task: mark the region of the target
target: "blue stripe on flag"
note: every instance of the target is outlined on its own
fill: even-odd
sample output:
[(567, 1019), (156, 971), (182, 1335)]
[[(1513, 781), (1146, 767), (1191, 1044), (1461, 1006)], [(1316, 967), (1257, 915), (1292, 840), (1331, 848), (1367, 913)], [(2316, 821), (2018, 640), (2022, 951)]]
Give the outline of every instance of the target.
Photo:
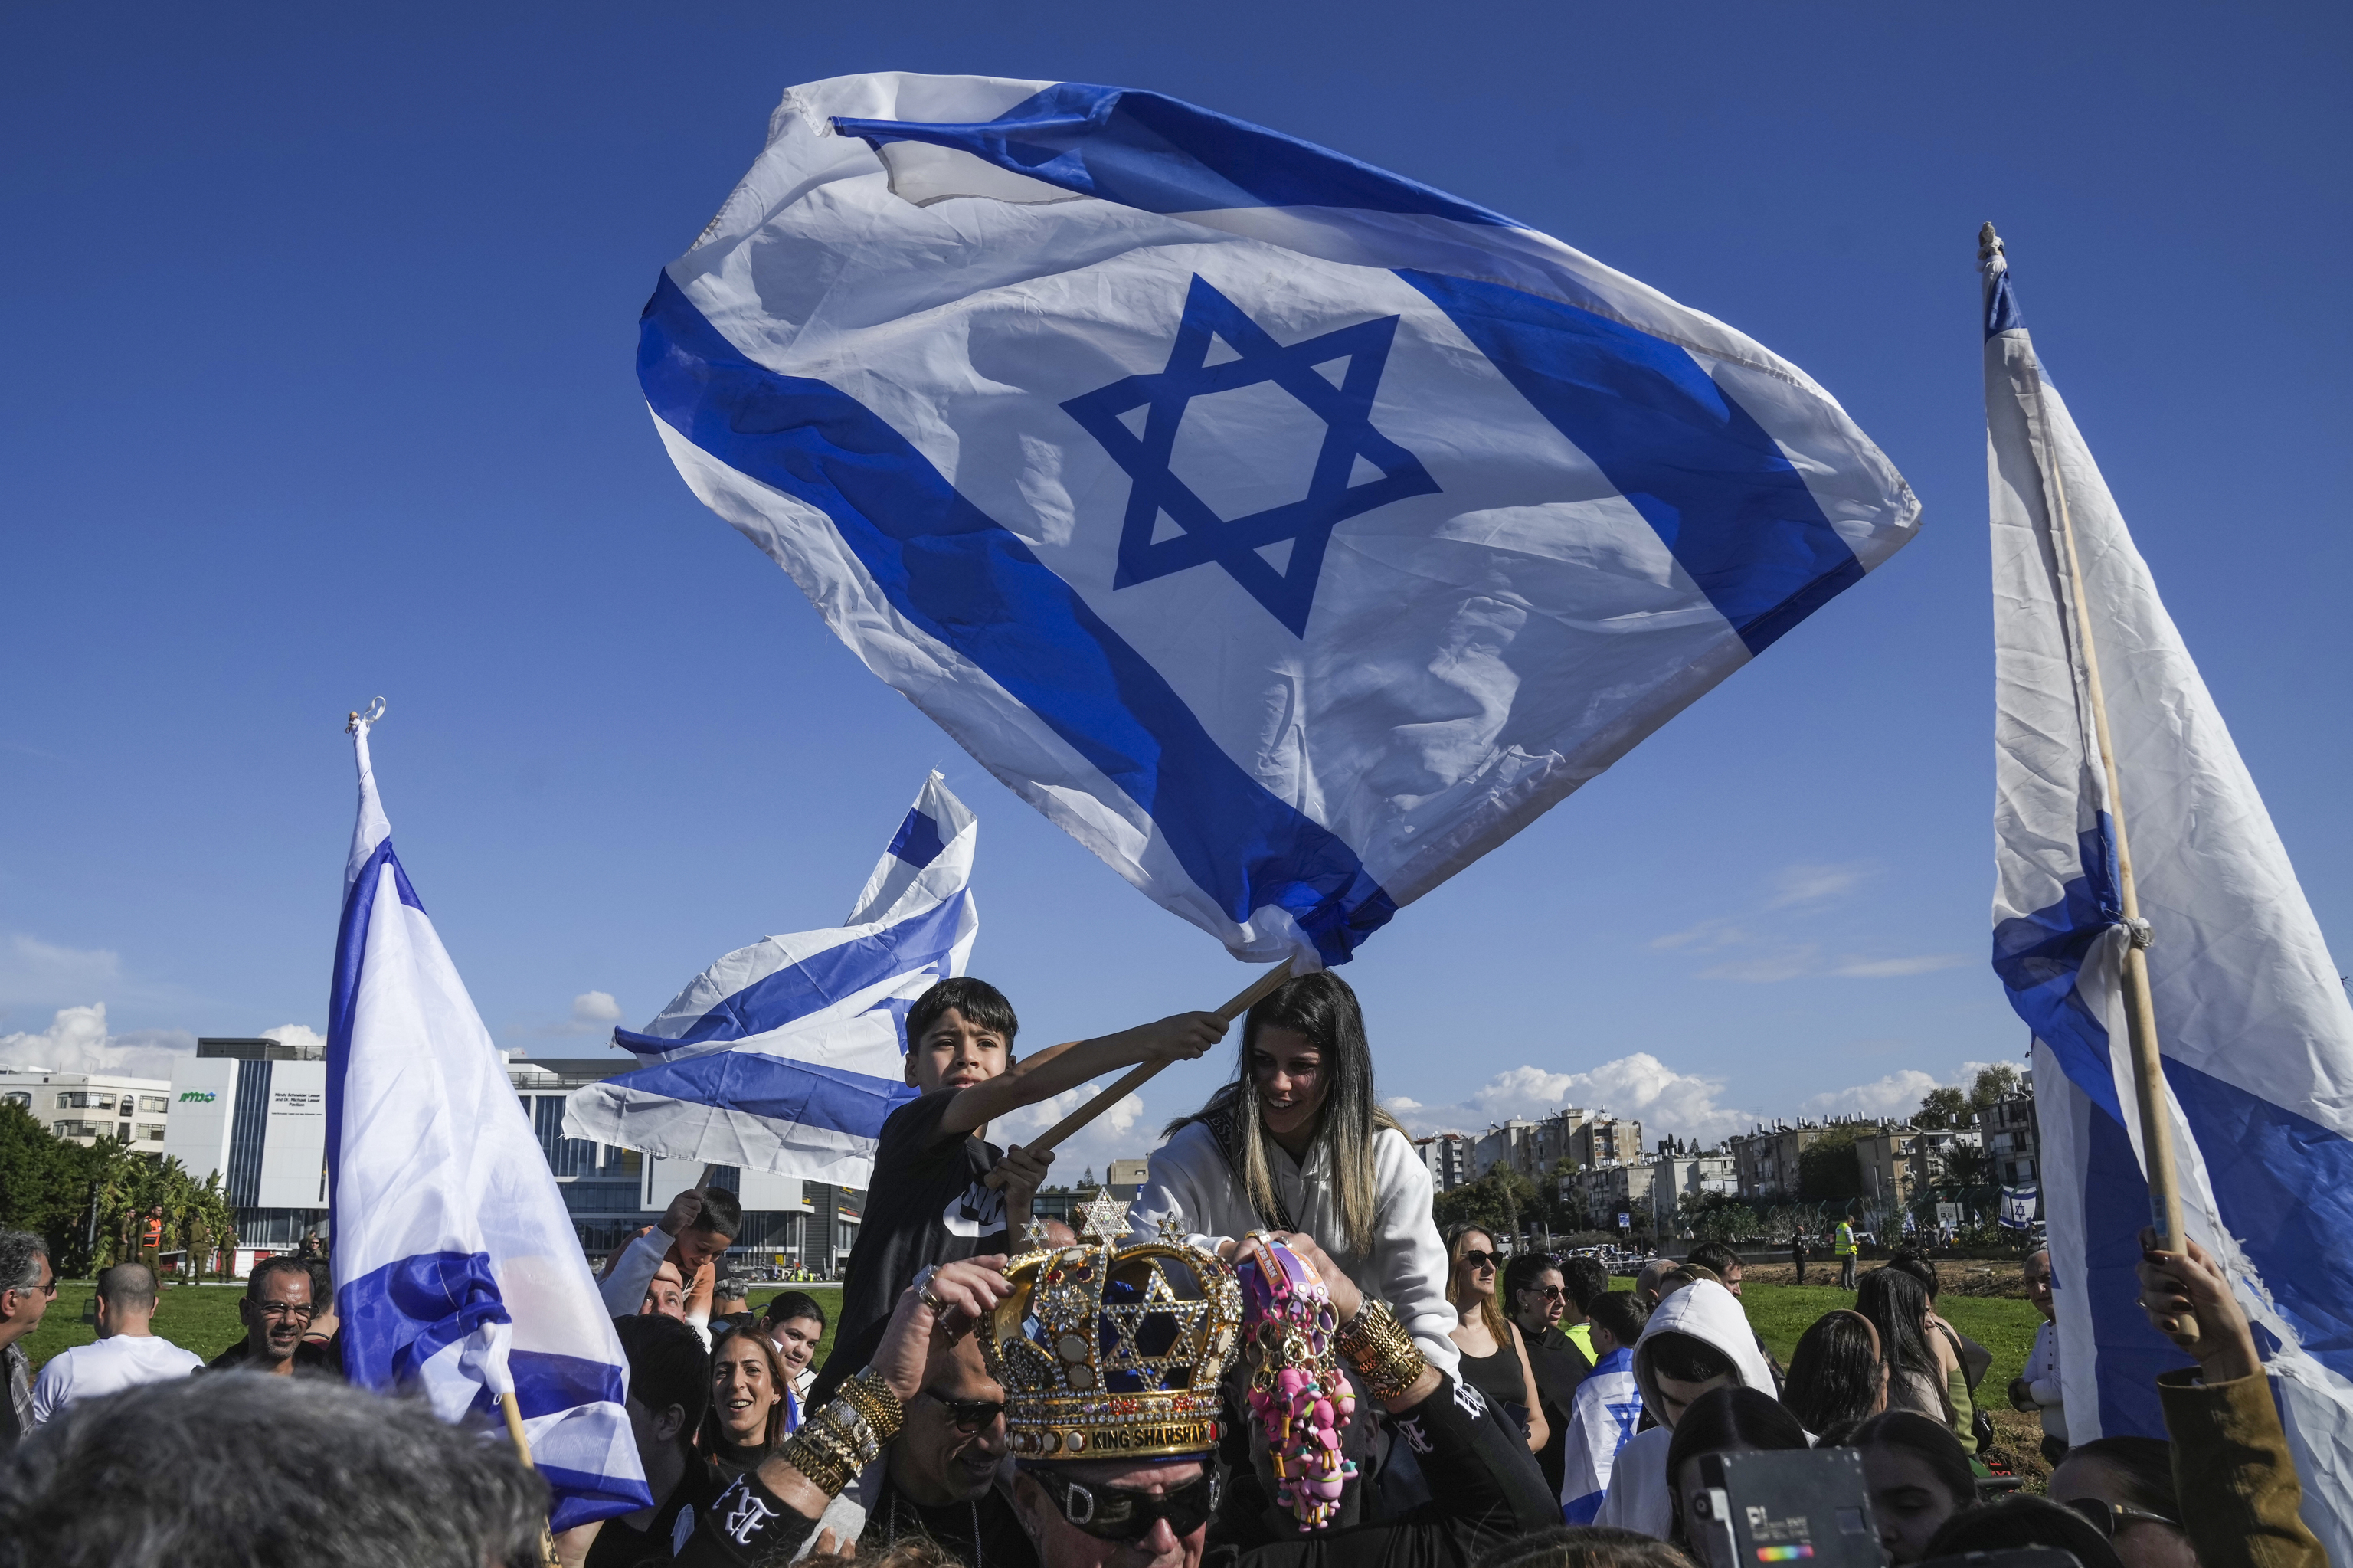
[(882, 1123), (898, 1107), (918, 1097), (921, 1091), (905, 1084), (837, 1068), (767, 1055), (754, 1051), (728, 1051), (670, 1062), (607, 1079), (609, 1086), (866, 1138), (879, 1138)]
[(329, 1155), (331, 1219), (334, 1209), (333, 1183), (341, 1162), (336, 1154), (342, 1150), (343, 1089), (347, 1069), (353, 1016), (381, 868), (388, 864), (393, 872), (396, 895), (402, 903), (424, 914), (424, 906), (395, 855), (391, 838), (387, 833), (351, 881), (340, 917), (332, 981), (328, 1035), (325, 1148)]
[(2079, 863), (2085, 874), (2065, 883), (2057, 904), (1997, 923), (1993, 935), (1993, 969), (2009, 991), (2013, 1010), (2054, 1053), (2068, 1078), (2112, 1118), (2121, 1123), (2124, 1114), (2116, 1090), (2106, 1027), (2076, 990), (2081, 967), (2092, 946), (2122, 918), (2110, 818), (2103, 811), (2094, 828), (2079, 834)]
[(1484, 227), (1525, 228), (1510, 218), (1328, 149), (1147, 90), (1059, 82), (987, 122), (934, 123), (835, 118), (835, 130), (874, 144), (911, 140), (966, 152), (1008, 171), (1083, 195), (1152, 212), (1178, 213), (1240, 207), (1304, 206), (1434, 216)]
[(2353, 1381), (2353, 1264), (2343, 1240), (2353, 1234), (2353, 1143), (2294, 1112), (2168, 1057), (2164, 1067), (2204, 1160), (2225, 1227), (2241, 1242), (2275, 1306), (2295, 1330), (2305, 1351), (2337, 1375)]
[(888, 847), (889, 853), (919, 869), (926, 867), (944, 851), (945, 844), (941, 836), (938, 823), (919, 810), (911, 810), (898, 832)]
[(550, 1530), (559, 1535), (573, 1527), (651, 1506), (650, 1495), (641, 1483), (631, 1483), (600, 1472), (584, 1471), (548, 1463), (535, 1453), (533, 1465), (548, 1483), (555, 1497), (550, 1517)]
[(521, 1414), (527, 1419), (599, 1403), (624, 1404), (626, 1394), (622, 1365), (545, 1351), (510, 1350), (509, 1362)]
[(2087, 1113), (2087, 1156), (2082, 1174), (2083, 1220), (2085, 1256), (2080, 1287), (2088, 1291), (2098, 1361), (2099, 1418), (2101, 1435), (2167, 1437), (2155, 1378), (2182, 1362), (2182, 1353), (2151, 1326), (2138, 1302), (2139, 1234), (2151, 1213), (2149, 1192), (2124, 1126), (2100, 1107), (2094, 1105)]
[[(1219, 747), (1162, 676), (1010, 533), (962, 496), (901, 434), (854, 399), (820, 381), (782, 376), (749, 361), (710, 323), (664, 272), (642, 318), (638, 373), (650, 408), (683, 437), (733, 469), (823, 510), (893, 608), (929, 635), (973, 661), (1104, 774), (1147, 814), (1190, 879), (1238, 924), (1269, 904), (1284, 907), (1329, 964), (1339, 964), (1397, 909), (1345, 842), (1267, 790)], [(1238, 840), (1252, 847), (1237, 862), (1229, 847)]]
[(969, 890), (960, 890), (934, 909), (881, 931), (819, 950), (756, 980), (725, 999), (675, 1037), (648, 1035), (615, 1029), (615, 1043), (649, 1055), (715, 1041), (738, 1040), (775, 1030), (886, 980), (934, 966), (944, 979), (961, 920), (969, 900)]
[(511, 1322), (486, 1253), (439, 1252), (402, 1258), (343, 1285), (336, 1294), (344, 1369), (352, 1382), (380, 1391), (402, 1386), (417, 1377), (423, 1363), (486, 1323)]
[(1646, 520), (1754, 655), (1865, 574), (1778, 442), (1682, 347), (1583, 309), (1496, 284), (1403, 269), (1397, 274), (1438, 304), (1535, 408), (1590, 459)]

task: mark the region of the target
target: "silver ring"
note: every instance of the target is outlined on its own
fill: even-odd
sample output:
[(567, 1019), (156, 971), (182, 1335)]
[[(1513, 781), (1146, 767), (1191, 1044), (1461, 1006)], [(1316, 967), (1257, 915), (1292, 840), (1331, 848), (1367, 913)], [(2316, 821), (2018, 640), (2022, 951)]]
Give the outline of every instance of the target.
[(944, 1315), (949, 1309), (949, 1304), (926, 1285), (918, 1288), (919, 1300), (937, 1315)]

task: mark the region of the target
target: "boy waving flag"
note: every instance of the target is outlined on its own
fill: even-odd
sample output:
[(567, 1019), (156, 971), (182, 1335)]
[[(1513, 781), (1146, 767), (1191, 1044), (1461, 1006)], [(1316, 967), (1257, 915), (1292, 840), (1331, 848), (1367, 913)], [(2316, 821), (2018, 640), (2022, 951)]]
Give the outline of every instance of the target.
[(554, 1181), (484, 1026), (396, 856), (373, 778), (367, 731), (382, 711), (352, 718), (361, 794), (337, 947), (331, 1007), (327, 1084), (328, 1153), (341, 1341), (348, 1380), (383, 1392), (418, 1387), (445, 1419), (489, 1416), (512, 1394), (536, 1466), (555, 1494), (551, 1522), (555, 1531), (651, 1505), (626, 1411), (626, 1362)]

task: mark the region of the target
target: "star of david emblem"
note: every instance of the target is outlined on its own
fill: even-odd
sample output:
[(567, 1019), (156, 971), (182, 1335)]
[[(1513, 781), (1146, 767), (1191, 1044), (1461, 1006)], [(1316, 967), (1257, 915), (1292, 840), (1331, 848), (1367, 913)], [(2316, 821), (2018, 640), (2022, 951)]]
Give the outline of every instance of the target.
[(1127, 1228), (1126, 1212), (1128, 1205), (1114, 1199), (1106, 1192), (1099, 1192), (1094, 1199), (1082, 1208), (1081, 1212), (1086, 1216), (1080, 1234), (1107, 1246), (1116, 1245), (1125, 1234)]
[[(1284, 347), (1205, 280), (1194, 276), (1166, 366), (1159, 373), (1131, 376), (1060, 405), (1131, 477), (1113, 589), (1129, 588), (1213, 561), (1294, 635), (1303, 637), (1331, 534), (1340, 523), (1393, 502), (1440, 490), (1416, 457), (1373, 429), (1369, 416), (1400, 317), (1395, 315), (1350, 325)], [(1324, 421), (1325, 428), (1304, 498), (1235, 518), (1219, 517), (1170, 467), (1177, 435), (1192, 398), (1271, 382), (1281, 387)], [(1221, 344), (1229, 355), (1209, 364), (1212, 346)], [(1164, 516), (1176, 531), (1159, 538)], [(1140, 430), (1127, 419), (1141, 408)]]

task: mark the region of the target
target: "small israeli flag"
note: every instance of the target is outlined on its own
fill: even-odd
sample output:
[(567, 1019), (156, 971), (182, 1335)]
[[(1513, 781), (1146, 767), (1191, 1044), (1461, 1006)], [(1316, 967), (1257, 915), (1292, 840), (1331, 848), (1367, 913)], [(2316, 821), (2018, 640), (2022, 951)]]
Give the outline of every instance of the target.
[(328, 1045), (327, 1145), (342, 1351), (349, 1381), (382, 1392), (420, 1386), (444, 1418), (495, 1414), (501, 1393), (515, 1394), (537, 1467), (554, 1492), (554, 1531), (651, 1506), (625, 1406), (628, 1367), (558, 1188), (488, 1033), (394, 851), (372, 773), (365, 719), (353, 719), (361, 797), (336, 951)]
[(2304, 1517), (2336, 1563), (2353, 1562), (2353, 1006), (2263, 802), (2068, 408), (2043, 373), (1998, 240), (1987, 237), (1984, 333), (1996, 642), (1997, 872), (1992, 966), (2032, 1033), (2042, 1201), (2056, 1270), (2054, 1299), (2070, 1439), (2167, 1436), (2154, 1379), (2185, 1360), (2138, 1308), (2138, 1233), (2152, 1216), (2124, 1010), (2122, 959), (2133, 934), (2123, 921), (2116, 809), (2100, 757), (2066, 536), (2072, 531), (2100, 672), (2140, 911), (2154, 938), (2146, 954), (2185, 1228), (2229, 1275), (2263, 1349), (2303, 1487)]
[(845, 641), (995, 774), (1155, 900), (1251, 959), (1337, 964), (1393, 915), (1566, 797), (1914, 536), (1917, 506), (1901, 477), (1821, 387), (1760, 344), (1508, 217), (1318, 147), (1149, 92), (1081, 84), (876, 73), (791, 89), (774, 114), (766, 150), (695, 246), (662, 275), (642, 319), (639, 376), (662, 440), (693, 491), (788, 571)]
[(565, 1134), (653, 1154), (865, 1188), (883, 1119), (917, 1093), (903, 1082), (904, 1022), (910, 1005), (937, 980), (964, 973), (979, 925), (971, 884), (977, 821), (934, 772), (924, 785), (842, 927), (770, 938), (726, 955), (697, 977), (640, 1032), (615, 1030), (614, 1042), (638, 1054), (644, 1068), (575, 1090), (567, 1102)]
[(2039, 1188), (2031, 1183), (2024, 1186), (2002, 1188), (1998, 1222), (2002, 1228), (2030, 1231), (2039, 1216), (2040, 1205)]

